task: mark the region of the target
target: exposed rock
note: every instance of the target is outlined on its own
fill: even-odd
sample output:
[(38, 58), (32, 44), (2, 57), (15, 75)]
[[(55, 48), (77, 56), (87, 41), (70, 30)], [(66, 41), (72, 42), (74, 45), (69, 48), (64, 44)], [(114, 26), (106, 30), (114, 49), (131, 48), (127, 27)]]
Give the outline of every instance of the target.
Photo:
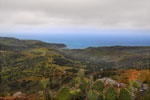
[(143, 84), (143, 88), (144, 90), (148, 90), (149, 88), (150, 87), (146, 84)]
[(102, 78), (102, 79), (106, 85), (107, 84), (116, 85), (118, 83), (116, 81), (110, 78)]
[(131, 93), (134, 97), (135, 90), (136, 92), (137, 90), (137, 89), (133, 87), (130, 87)]
[(38, 91), (38, 93), (41, 97), (43, 95), (43, 91)]
[(138, 90), (140, 93), (144, 93), (146, 91), (142, 88), (138, 88)]
[(124, 83), (120, 83), (121, 87), (126, 88), (128, 86)]
[(15, 97), (17, 97), (23, 95), (22, 92), (17, 92), (12, 95)]
[(141, 80), (137, 80), (138, 86), (141, 87), (143, 86), (143, 82)]

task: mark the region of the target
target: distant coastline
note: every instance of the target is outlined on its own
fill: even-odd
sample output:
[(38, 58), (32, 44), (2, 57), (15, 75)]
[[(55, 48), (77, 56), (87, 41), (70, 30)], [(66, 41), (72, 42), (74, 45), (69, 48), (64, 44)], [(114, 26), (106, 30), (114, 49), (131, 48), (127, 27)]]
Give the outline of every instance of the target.
[(80, 41), (81, 42), (76, 41), (78, 42), (60, 42), (62, 41), (58, 42), (57, 41), (55, 42), (52, 41), (48, 40), (50, 41), (46, 40), (32, 39), (24, 39), (13, 37), (4, 37), (2, 38), (6, 38), (10, 39), (8, 38), (12, 39), (27, 40), (34, 40), (43, 42), (53, 44), (63, 44), (66, 46), (62, 49), (82, 49), (94, 47), (118, 47), (116, 46), (125, 47), (149, 47), (150, 46), (150, 42), (149, 45), (144, 44), (142, 45), (137, 44), (135, 45), (126, 43), (128, 44), (125, 45), (121, 45), (118, 43), (119, 44), (106, 45), (98, 43), (97, 44), (95, 43), (93, 44), (89, 43), (89, 45), (87, 41), (87, 43)]

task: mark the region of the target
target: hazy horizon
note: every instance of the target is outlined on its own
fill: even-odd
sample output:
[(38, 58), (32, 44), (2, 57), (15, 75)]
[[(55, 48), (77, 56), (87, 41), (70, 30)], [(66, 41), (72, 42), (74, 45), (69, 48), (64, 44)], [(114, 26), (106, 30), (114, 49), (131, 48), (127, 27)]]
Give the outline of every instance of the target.
[(98, 31), (93, 33), (89, 31), (87, 32), (85, 31), (81, 33), (76, 31), (72, 32), (72, 34), (67, 34), (70, 32), (64, 33), (60, 33), (60, 32), (48, 34), (49, 33), (35, 33), (31, 34), (17, 33), (19, 34), (11, 33), (0, 33), (0, 36), (3, 37), (12, 37), (22, 39), (26, 39), (39, 40), (50, 43), (62, 43), (67, 45), (67, 48), (75, 48), (73, 49), (82, 48), (93, 47), (110, 46), (114, 46), (118, 45), (123, 46), (150, 46), (150, 36), (149, 31), (133, 31), (129, 30), (119, 31), (118, 30), (112, 31), (104, 30), (102, 31)]

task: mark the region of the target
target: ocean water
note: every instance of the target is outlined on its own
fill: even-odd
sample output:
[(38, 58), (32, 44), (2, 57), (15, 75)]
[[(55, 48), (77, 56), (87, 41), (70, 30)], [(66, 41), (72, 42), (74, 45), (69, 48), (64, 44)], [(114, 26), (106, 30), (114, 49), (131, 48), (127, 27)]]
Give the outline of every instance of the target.
[(31, 35), (23, 34), (0, 34), (0, 36), (13, 37), (21, 39), (28, 39), (39, 40), (50, 43), (63, 43), (67, 45), (67, 48), (75, 49), (82, 48), (95, 47), (110, 46), (114, 46), (118, 45), (123, 46), (150, 46), (150, 34), (148, 33), (142, 34), (144, 33), (128, 34), (120, 34), (116, 33), (104, 34), (96, 34), (90, 33), (92, 34), (29, 34)]
[(56, 37), (54, 37), (51, 39), (48, 38), (44, 39), (43, 40), (50, 43), (52, 42), (57, 43), (62, 43), (66, 44), (68, 48), (82, 48), (95, 47), (110, 46), (114, 46), (118, 45), (123, 46), (150, 46), (150, 35), (135, 35), (137, 36), (131, 35), (74, 35), (76, 36), (73, 35), (69, 36), (62, 36), (58, 38)]

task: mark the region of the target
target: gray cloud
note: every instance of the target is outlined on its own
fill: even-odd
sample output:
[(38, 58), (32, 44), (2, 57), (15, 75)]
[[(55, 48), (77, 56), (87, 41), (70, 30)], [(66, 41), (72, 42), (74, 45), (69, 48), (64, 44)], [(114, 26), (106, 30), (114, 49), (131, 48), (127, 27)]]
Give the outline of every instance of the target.
[(11, 28), (17, 29), (17, 27), (22, 28), (26, 27), (31, 27), (35, 28), (44, 27), (50, 28), (55, 27), (59, 28), (68, 27), (90, 28), (107, 29), (150, 29), (150, 8), (149, 3), (150, 5), (150, 0), (0, 0), (0, 29), (4, 29)]

